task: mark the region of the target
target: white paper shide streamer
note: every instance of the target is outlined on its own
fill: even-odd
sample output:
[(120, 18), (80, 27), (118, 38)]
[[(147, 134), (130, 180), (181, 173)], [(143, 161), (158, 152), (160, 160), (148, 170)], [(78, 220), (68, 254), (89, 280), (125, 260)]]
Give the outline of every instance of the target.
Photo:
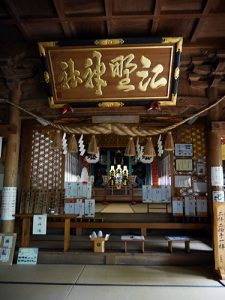
[(145, 164), (147, 164), (152, 163), (153, 159), (153, 157), (145, 157), (143, 156), (144, 150), (144, 146), (141, 146), (139, 143), (139, 138), (137, 138), (136, 147), (137, 156), (137, 160)]
[(85, 151), (85, 147), (83, 139), (83, 134), (82, 134), (78, 142), (79, 146), (79, 151), (81, 156), (83, 156), (86, 150)]
[(163, 149), (161, 135), (160, 135), (157, 142), (158, 150), (158, 156), (161, 157), (163, 153)]
[(66, 133), (64, 132), (62, 140), (63, 152), (64, 155), (66, 155), (68, 151), (67, 148), (67, 144)]

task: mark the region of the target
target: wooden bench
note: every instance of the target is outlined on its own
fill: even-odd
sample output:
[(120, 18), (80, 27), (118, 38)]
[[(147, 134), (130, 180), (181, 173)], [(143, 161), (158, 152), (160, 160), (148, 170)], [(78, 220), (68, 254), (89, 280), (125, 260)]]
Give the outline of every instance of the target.
[(100, 230), (105, 229), (136, 229), (140, 230), (140, 235), (145, 236), (147, 236), (147, 229), (165, 229), (196, 230), (200, 230), (204, 229), (209, 230), (210, 226), (210, 224), (204, 223), (154, 223), (141, 223), (135, 222), (137, 223), (113, 222), (74, 222), (76, 223), (71, 223), (71, 227), (76, 229), (76, 235), (82, 235), (82, 230), (85, 229), (93, 229), (91, 230), (98, 229)]
[(168, 242), (168, 249), (171, 254), (173, 250), (172, 245), (173, 242), (182, 242), (182, 240), (185, 244), (185, 249), (188, 254), (190, 251), (190, 238), (189, 238), (185, 236), (166, 236), (165, 238)]
[(140, 236), (126, 235), (122, 235), (121, 237), (121, 241), (124, 241), (125, 245), (125, 253), (127, 253), (127, 243), (130, 242), (141, 242), (141, 245), (142, 253), (144, 253), (144, 244), (145, 240), (144, 236)]
[[(51, 214), (47, 214), (47, 219), (55, 219), (62, 220), (63, 225), (64, 229), (64, 248), (63, 246), (64, 252), (68, 250), (70, 246), (70, 233), (71, 223), (71, 219), (75, 219), (77, 215), (63, 214), (55, 215)], [(31, 220), (33, 219), (33, 214), (16, 214), (15, 217), (21, 219), (22, 219), (22, 231), (21, 246), (24, 247), (29, 247), (30, 243)], [(47, 226), (52, 223), (47, 222)]]

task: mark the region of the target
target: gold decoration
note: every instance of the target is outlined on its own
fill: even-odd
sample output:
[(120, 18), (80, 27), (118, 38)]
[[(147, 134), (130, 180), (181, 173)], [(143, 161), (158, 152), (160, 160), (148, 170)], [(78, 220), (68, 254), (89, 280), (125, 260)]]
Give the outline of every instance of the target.
[(48, 84), (50, 79), (49, 74), (46, 70), (44, 73), (44, 79), (47, 84)]
[(126, 148), (125, 153), (124, 155), (127, 156), (132, 157), (130, 156), (135, 156), (136, 154), (136, 152), (134, 142), (133, 137), (130, 137)]
[(177, 95), (178, 94), (172, 94), (171, 97), (171, 101), (159, 101), (160, 105), (163, 106), (175, 106), (176, 105)]
[(124, 41), (123, 39), (104, 39), (100, 40), (96, 40), (95, 42), (95, 45), (100, 46), (107, 46), (111, 45), (109, 46), (121, 45), (125, 42)]
[(144, 151), (143, 156), (146, 157), (144, 156), (149, 157), (155, 157), (156, 155), (156, 154), (153, 144), (152, 139), (151, 137), (147, 137), (147, 141), (145, 147), (144, 146)]
[(179, 77), (180, 70), (179, 67), (175, 67), (177, 68), (174, 70), (174, 78), (176, 81)]
[(167, 133), (166, 139), (165, 141), (164, 150), (167, 151), (173, 151), (174, 149), (174, 143), (172, 135), (172, 132), (170, 131), (168, 132)]
[(97, 105), (100, 107), (120, 107), (124, 106), (124, 103), (122, 102), (102, 102)]
[(78, 152), (78, 148), (77, 141), (75, 135), (76, 134), (73, 134), (69, 136), (68, 143), (68, 152), (72, 153), (76, 153)]
[(87, 152), (92, 155), (94, 155), (98, 153), (97, 144), (96, 140), (95, 135), (92, 135), (91, 140), (89, 144)]
[(62, 147), (62, 138), (60, 130), (57, 130), (55, 133), (55, 134), (53, 138), (52, 148), (57, 149), (61, 149)]
[(165, 37), (163, 38), (162, 39), (162, 43), (169, 43), (174, 44), (176, 43), (177, 45), (176, 52), (180, 51), (181, 53), (182, 51), (183, 38), (181, 37)]
[(45, 47), (52, 47), (56, 46), (56, 42), (52, 41), (53, 42), (40, 42), (38, 43), (39, 51), (40, 55), (42, 56), (46, 56)]
[(48, 99), (50, 108), (63, 108), (64, 104), (55, 104), (53, 98), (54, 97), (49, 97)]

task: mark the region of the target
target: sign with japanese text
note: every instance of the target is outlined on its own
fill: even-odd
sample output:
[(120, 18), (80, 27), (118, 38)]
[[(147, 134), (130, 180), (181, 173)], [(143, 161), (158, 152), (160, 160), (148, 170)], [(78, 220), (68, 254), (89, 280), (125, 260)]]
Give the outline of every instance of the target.
[(225, 203), (214, 202), (213, 205), (214, 225), (214, 243), (215, 263), (215, 269), (218, 270), (225, 270)]
[(164, 43), (154, 44), (129, 45), (129, 44), (110, 46), (63, 46), (56, 43), (53, 46), (48, 43), (39, 43), (40, 52), (44, 56), (47, 68), (45, 71), (45, 79), (50, 88), (52, 97), (54, 104), (62, 104), (75, 102), (78, 103), (106, 101), (148, 101), (155, 100), (160, 101), (165, 105), (176, 105), (176, 100), (177, 88), (179, 73), (179, 63), (181, 50), (177, 45), (178, 41), (182, 44), (179, 39), (175, 39), (176, 43), (171, 42), (173, 39), (168, 39), (166, 43), (166, 37)]

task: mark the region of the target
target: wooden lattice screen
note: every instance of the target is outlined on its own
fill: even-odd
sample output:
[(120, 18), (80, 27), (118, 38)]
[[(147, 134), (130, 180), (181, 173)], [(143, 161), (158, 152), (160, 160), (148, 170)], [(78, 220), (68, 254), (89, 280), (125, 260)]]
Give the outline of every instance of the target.
[(51, 141), (48, 135), (42, 132), (34, 130), (32, 136), (32, 147), (31, 158), (30, 189), (59, 189), (63, 188), (63, 157), (61, 149), (55, 149), (51, 147)]

